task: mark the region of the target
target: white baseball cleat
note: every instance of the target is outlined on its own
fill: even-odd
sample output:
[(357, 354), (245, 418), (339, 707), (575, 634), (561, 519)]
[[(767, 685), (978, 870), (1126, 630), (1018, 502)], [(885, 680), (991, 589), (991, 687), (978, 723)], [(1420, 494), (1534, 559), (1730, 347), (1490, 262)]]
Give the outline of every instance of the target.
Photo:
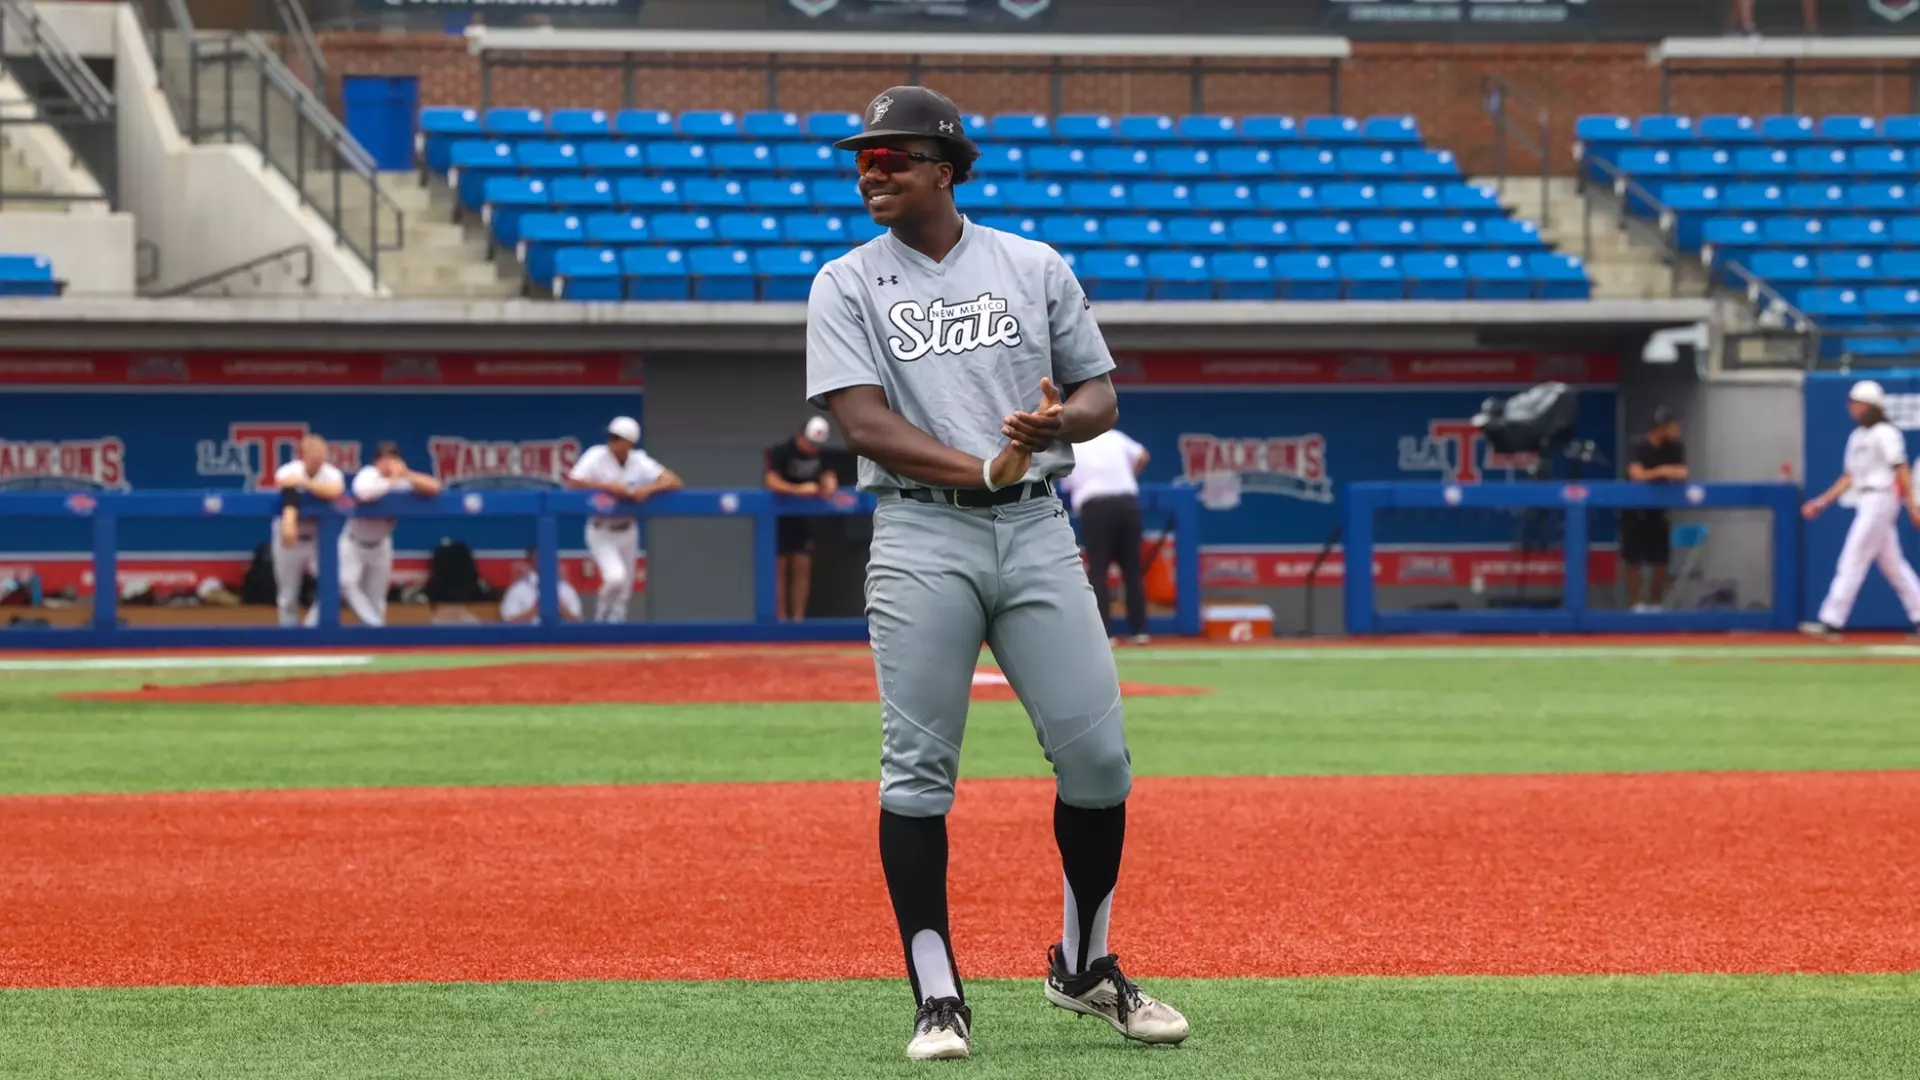
[(1051, 1004), (1073, 1012), (1102, 1019), (1128, 1039), (1150, 1044), (1178, 1044), (1189, 1036), (1190, 1026), (1186, 1018), (1172, 1007), (1143, 992), (1120, 972), (1117, 956), (1110, 955), (1091, 961), (1081, 975), (1067, 975), (1058, 944), (1049, 948), (1049, 975), (1045, 983), (1045, 996)]
[(917, 1011), (914, 1032), (907, 1049), (907, 1057), (911, 1060), (943, 1060), (966, 1059), (970, 1057), (970, 1009), (957, 998), (940, 998), (924, 1001)]
[(1837, 629), (1816, 621), (1799, 623), (1798, 630), (1804, 635), (1821, 640), (1831, 641), (1840, 639), (1842, 633)]

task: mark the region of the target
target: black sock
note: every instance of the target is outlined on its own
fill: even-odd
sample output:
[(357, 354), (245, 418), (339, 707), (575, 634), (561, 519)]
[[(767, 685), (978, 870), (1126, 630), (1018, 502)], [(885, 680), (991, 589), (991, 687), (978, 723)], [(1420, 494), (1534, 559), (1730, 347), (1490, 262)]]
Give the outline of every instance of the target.
[(1073, 807), (1055, 798), (1054, 829), (1069, 894), (1062, 943), (1066, 961), (1072, 974), (1084, 973), (1089, 962), (1107, 954), (1107, 918), (1120, 867), (1125, 837), (1125, 802), (1107, 809), (1086, 809)]
[[(964, 999), (950, 941), (947, 896), (948, 841), (945, 816), (917, 818), (881, 811), (879, 833), (881, 861), (898, 924), (916, 1006), (931, 996), (947, 996), (943, 983), (950, 978), (953, 996)], [(937, 936), (940, 948), (932, 951), (924, 938), (920, 964), (915, 961), (915, 937), (928, 932)], [(939, 951), (945, 953), (945, 971), (937, 968)], [(924, 973), (931, 990), (923, 991), (923, 967), (930, 968)]]

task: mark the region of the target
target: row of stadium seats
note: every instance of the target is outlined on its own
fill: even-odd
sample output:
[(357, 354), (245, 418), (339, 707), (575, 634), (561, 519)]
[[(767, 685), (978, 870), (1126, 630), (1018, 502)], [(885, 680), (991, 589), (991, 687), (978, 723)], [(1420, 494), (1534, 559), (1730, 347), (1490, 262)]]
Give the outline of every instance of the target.
[[(1311, 213), (1498, 213), (1501, 209), (1495, 189), (1463, 184), (1282, 183), (1248, 184), (1224, 183), (1188, 184), (1153, 181), (1135, 184), (1102, 182), (983, 181), (957, 187), (955, 201), (966, 212), (989, 210), (1118, 212)], [(464, 176), (458, 179), (463, 204), (469, 207), (504, 206), (578, 208), (628, 207), (654, 209), (859, 210), (865, 206), (851, 177), (828, 180), (692, 180), (656, 177), (532, 179), (514, 176), (490, 176), (477, 185)]]
[(56, 280), (50, 260), (44, 256), (28, 254), (0, 254), (0, 297), (53, 297), (61, 294), (61, 284)]
[[(1729, 185), (1672, 183), (1643, 185), (1677, 216), (1676, 237), (1686, 250), (1696, 250), (1704, 241), (1705, 221), (1715, 217), (1780, 215), (1799, 220), (1845, 216), (1862, 216), (1861, 211), (1877, 214), (1920, 211), (1920, 188), (1888, 183), (1779, 185), (1771, 184), (1735, 184)], [(1639, 197), (1628, 197), (1629, 208), (1640, 213), (1652, 212)]]
[[(1556, 254), (1418, 253), (1403, 256), (1378, 253), (1312, 253), (1290, 254), (1093, 251), (1064, 253), (1091, 297), (1103, 300), (1533, 300), (1582, 300), (1590, 296), (1590, 286), (1578, 258)], [(582, 301), (748, 301), (805, 300), (817, 271), (832, 255), (800, 248), (692, 248), (647, 246), (626, 248), (564, 247), (553, 252), (554, 292), (560, 299)]]
[(1588, 115), (1576, 120), (1575, 136), (1589, 152), (1602, 151), (1611, 146), (1702, 143), (1709, 144), (1800, 143), (1868, 144), (1882, 142), (1920, 146), (1920, 115), (1891, 116), (1879, 119), (1858, 115), (1832, 115), (1817, 119), (1802, 115), (1774, 115), (1756, 119), (1740, 115), (1712, 115), (1699, 118), (1665, 114), (1641, 117), (1637, 123), (1619, 115)]
[(1614, 161), (1620, 169), (1638, 177), (1715, 180), (1745, 179), (1777, 181), (1869, 177), (1913, 178), (1920, 167), (1915, 156), (1901, 147), (1876, 147), (1849, 149), (1837, 147), (1804, 147), (1797, 149), (1773, 147), (1755, 147), (1735, 150), (1719, 149), (1670, 150), (1639, 148), (1621, 150)]
[[(1545, 245), (1533, 223), (1502, 218), (1431, 217), (1418, 219), (1250, 218), (1227, 219), (1075, 216), (1020, 217), (985, 215), (976, 219), (981, 225), (1043, 241), (1055, 247), (1189, 247), (1334, 250), (1343, 249), (1464, 249), (1541, 250)], [(885, 231), (864, 215), (845, 217), (816, 214), (603, 214), (533, 213), (514, 215), (495, 205), (490, 216), (495, 241), (508, 248), (522, 242), (622, 244), (656, 242), (674, 244), (725, 243), (752, 246), (765, 244), (854, 245), (874, 239)]]

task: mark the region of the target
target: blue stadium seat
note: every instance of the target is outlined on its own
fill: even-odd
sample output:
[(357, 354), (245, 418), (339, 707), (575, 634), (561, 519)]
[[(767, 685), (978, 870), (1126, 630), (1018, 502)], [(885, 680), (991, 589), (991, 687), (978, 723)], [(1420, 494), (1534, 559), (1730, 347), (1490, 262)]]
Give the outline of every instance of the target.
[(1040, 239), (1054, 247), (1090, 247), (1102, 244), (1101, 219), (1093, 216), (1069, 215), (1048, 215), (1041, 220)]
[(983, 226), (1031, 239), (1039, 239), (1040, 219), (1031, 215), (1015, 214), (985, 216), (979, 221)]
[(1533, 297), (1533, 282), (1523, 255), (1503, 252), (1474, 252), (1466, 256), (1466, 273), (1473, 298), (1481, 300), (1525, 300)]
[(1826, 246), (1829, 242), (1822, 220), (1796, 216), (1784, 216), (1777, 218), (1763, 220), (1762, 231), (1763, 240), (1769, 245), (1788, 247), (1810, 247)]
[(1885, 279), (1896, 281), (1920, 281), (1920, 252), (1904, 251), (1890, 251), (1881, 256), (1880, 268)]
[(1873, 146), (1855, 149), (1852, 153), (1852, 164), (1856, 173), (1863, 176), (1913, 176), (1916, 169), (1913, 159), (1906, 150), (1896, 147)]
[(532, 213), (522, 218), (520, 224), (520, 240), (516, 250), (517, 257), (524, 264), (529, 280), (543, 290), (551, 291), (556, 252), (562, 247), (579, 246), (586, 242), (586, 233), (582, 217), (569, 213)]
[(1398, 152), (1390, 149), (1365, 148), (1338, 151), (1337, 160), (1340, 171), (1348, 177), (1382, 180), (1400, 178), (1404, 175)]
[(1449, 211), (1497, 214), (1502, 212), (1497, 192), (1492, 186), (1461, 184), (1450, 184), (1442, 188), (1443, 203)]
[(840, 154), (827, 145), (815, 145), (804, 143), (776, 144), (775, 151), (775, 167), (782, 172), (815, 174), (842, 171), (851, 176), (853, 172), (851, 155)]
[(561, 138), (578, 141), (609, 138), (612, 134), (612, 118), (604, 109), (564, 108), (553, 111), (548, 122), (552, 133)]
[[(1804, 313), (1817, 321), (1856, 321), (1865, 313), (1861, 291), (1852, 288), (1838, 287), (1802, 289), (1795, 298), (1795, 304)], [(1873, 289), (1869, 293), (1881, 293), (1881, 289)], [(1900, 290), (1886, 290), (1896, 293)]]
[(1292, 247), (1295, 242), (1292, 226), (1287, 219), (1258, 217), (1240, 217), (1230, 220), (1230, 233), (1233, 243), (1242, 246), (1271, 249)]
[(862, 113), (818, 111), (809, 113), (802, 120), (802, 131), (806, 138), (828, 144), (857, 135), (865, 128)]
[(1588, 300), (1591, 296), (1591, 284), (1581, 260), (1576, 256), (1555, 252), (1539, 252), (1526, 257), (1531, 277), (1538, 283), (1537, 298), (1545, 300)]
[(1318, 212), (1322, 207), (1317, 188), (1310, 184), (1280, 182), (1260, 184), (1256, 188), (1256, 198), (1261, 210), (1289, 213)]
[(1819, 138), (1826, 141), (1850, 144), (1873, 143), (1880, 141), (1880, 134), (1874, 121), (1870, 117), (1855, 115), (1829, 115), (1819, 120)]
[(1102, 147), (1093, 150), (1091, 155), (1092, 171), (1099, 175), (1122, 177), (1150, 177), (1153, 173), (1151, 156), (1147, 150), (1133, 147)]
[(1847, 150), (1834, 147), (1802, 147), (1793, 152), (1794, 171), (1801, 176), (1815, 178), (1839, 177), (1852, 175), (1856, 171)]
[(973, 174), (980, 177), (1015, 178), (1026, 176), (1030, 167), (1029, 151), (1019, 146), (1001, 145), (983, 147), (973, 167)]
[(1108, 242), (1123, 249), (1135, 249), (1167, 246), (1171, 240), (1164, 220), (1156, 218), (1119, 217), (1108, 220), (1106, 228)]
[[(1794, 211), (1826, 214), (1840, 211), (1849, 207), (1849, 192), (1845, 186), (1837, 184), (1795, 184), (1788, 188), (1786, 198), (1787, 208)], [(1869, 208), (1882, 208), (1869, 201), (1863, 205)]]
[(1430, 183), (1391, 183), (1382, 185), (1380, 191), (1380, 205), (1383, 210), (1394, 212), (1406, 212), (1418, 214), (1438, 213), (1442, 208), (1440, 187)]
[(1730, 212), (1749, 214), (1762, 214), (1778, 212), (1787, 209), (1785, 189), (1776, 184), (1743, 183), (1730, 185), (1724, 189), (1724, 197), (1714, 201), (1701, 202), (1696, 205), (1683, 207), (1676, 205), (1663, 192), (1663, 196), (1675, 209), (1709, 211), (1722, 204)]
[(587, 143), (581, 149), (581, 156), (584, 167), (592, 172), (609, 174), (626, 173), (643, 173), (647, 169), (643, 146), (634, 142), (617, 142), (613, 143)]
[(1300, 245), (1310, 249), (1326, 251), (1358, 247), (1358, 239), (1351, 221), (1341, 219), (1312, 217), (1296, 219), (1293, 224), (1293, 231)]
[(1842, 205), (1849, 205), (1855, 209), (1873, 211), (1899, 211), (1913, 208), (1913, 189), (1903, 184), (1877, 182), (1856, 184), (1845, 190), (1842, 200), (1822, 205), (1824, 209), (1835, 209)]
[(988, 135), (996, 140), (1036, 142), (1049, 140), (1052, 136), (1050, 120), (1046, 115), (1027, 113), (993, 115), (988, 124)]
[(1669, 150), (1643, 147), (1620, 150), (1617, 160), (1620, 169), (1637, 180), (1650, 187), (1673, 176), (1676, 170), (1674, 155)]
[(1240, 124), (1240, 137), (1242, 142), (1264, 144), (1283, 144), (1297, 142), (1299, 138), (1298, 124), (1293, 117), (1274, 115), (1254, 115), (1241, 118)]
[(1064, 114), (1056, 118), (1054, 125), (1055, 136), (1064, 142), (1084, 144), (1111, 144), (1116, 138), (1116, 127), (1111, 117), (1103, 114)]
[(1369, 117), (1361, 126), (1361, 136), (1364, 141), (1375, 144), (1412, 147), (1421, 144), (1422, 138), (1417, 120), (1411, 115)]
[(1477, 219), (1454, 217), (1427, 217), (1419, 220), (1420, 238), (1423, 245), (1446, 249), (1467, 249), (1490, 246), (1491, 242)]
[(1841, 348), (1843, 354), (1859, 358), (1890, 359), (1912, 357), (1916, 352), (1912, 339), (1878, 337), (1874, 338), (1848, 338), (1843, 341)]
[[(818, 178), (804, 184), (810, 204), (815, 208), (841, 210), (866, 216), (865, 204), (856, 184), (851, 178)], [(763, 205), (786, 205), (776, 201), (764, 201), (757, 198)], [(797, 180), (788, 182), (789, 193), (794, 191), (793, 185), (803, 183)], [(750, 192), (754, 190), (750, 183)]]
[(676, 134), (673, 114), (664, 110), (638, 109), (624, 109), (615, 114), (613, 128), (615, 135), (623, 138), (641, 141), (672, 139)]
[(713, 218), (706, 214), (680, 213), (676, 214), (657, 214), (651, 219), (652, 237), (657, 241), (669, 244), (688, 244), (711, 243), (716, 239)]
[(696, 247), (687, 252), (688, 267), (693, 278), (693, 299), (704, 301), (752, 301), (757, 297), (756, 272), (750, 252), (743, 248), (727, 247)]
[(644, 151), (649, 170), (654, 172), (707, 173), (712, 167), (705, 147), (700, 144), (681, 141), (660, 141), (647, 144)]
[(848, 237), (853, 243), (862, 245), (886, 234), (888, 230), (875, 222), (868, 216), (863, 214), (847, 218)]
[(685, 201), (688, 207), (714, 209), (746, 207), (748, 203), (746, 187), (737, 180), (702, 178), (688, 179), (684, 185)]
[(1352, 117), (1336, 116), (1310, 116), (1301, 123), (1301, 139), (1309, 143), (1352, 143), (1362, 141), (1360, 123)]
[(779, 110), (757, 110), (745, 113), (740, 119), (739, 128), (740, 134), (749, 139), (772, 141), (791, 140), (803, 137), (800, 118), (797, 113)]
[(1147, 268), (1152, 298), (1158, 300), (1212, 300), (1213, 289), (1205, 256), (1190, 252), (1155, 252), (1147, 255)]
[(456, 142), (476, 140), (483, 134), (478, 110), (465, 107), (430, 107), (421, 110), (418, 122), (417, 149), (428, 169), (437, 174), (443, 174), (448, 170), (451, 146)]
[(1312, 179), (1333, 178), (1341, 175), (1335, 151), (1321, 149), (1289, 148), (1278, 151), (1275, 155), (1275, 170), (1283, 176)]
[(1175, 141), (1178, 137), (1173, 117), (1164, 115), (1130, 115), (1121, 117), (1118, 123), (1119, 138), (1122, 142), (1136, 144), (1149, 144)]
[(962, 115), (963, 133), (978, 146), (990, 136), (990, 120), (986, 115), (976, 113)]
[(1920, 116), (1910, 115), (1887, 116), (1881, 120), (1881, 134), (1885, 141), (1906, 146), (1920, 145)]
[[(1092, 171), (1087, 149), (1075, 146), (1040, 146), (1034, 148), (1027, 160), (1029, 172), (1034, 176), (1064, 179), (1080, 178), (1090, 175)], [(1009, 147), (1015, 154), (1019, 153), (1019, 148)]]
[(622, 276), (616, 253), (612, 249), (585, 247), (559, 249), (555, 254), (553, 290), (557, 298), (570, 301), (617, 301), (623, 298)]
[(1225, 147), (1217, 152), (1215, 162), (1217, 172), (1224, 177), (1256, 179), (1274, 176), (1277, 172), (1275, 155), (1271, 150), (1264, 148), (1240, 147)]
[(830, 214), (797, 213), (787, 215), (780, 229), (790, 243), (814, 247), (842, 245), (847, 241), (848, 232), (845, 220), (839, 216)]
[(1164, 182), (1144, 182), (1132, 186), (1132, 201), (1135, 209), (1156, 213), (1178, 212), (1188, 210), (1193, 204), (1193, 191), (1187, 184)]
[(710, 147), (712, 166), (722, 173), (728, 175), (771, 173), (775, 168), (774, 152), (771, 146), (765, 143), (743, 142), (727, 142)]
[(814, 251), (801, 248), (762, 248), (754, 254), (754, 270), (762, 278), (761, 300), (772, 301), (805, 302), (809, 297), (813, 280), (820, 268), (820, 263)]
[(1410, 219), (1399, 219), (1388, 217), (1363, 218), (1356, 224), (1356, 233), (1359, 244), (1365, 247), (1388, 249), (1413, 248), (1421, 244), (1417, 222)]
[(1762, 241), (1761, 224), (1759, 220), (1752, 218), (1728, 217), (1714, 217), (1703, 222), (1702, 242), (1717, 248), (1758, 246)]
[(1340, 277), (1332, 255), (1324, 253), (1282, 253), (1274, 258), (1274, 274), (1283, 300), (1299, 301), (1331, 301), (1341, 299)]
[(1238, 141), (1241, 136), (1233, 117), (1211, 114), (1181, 116), (1176, 126), (1177, 136), (1183, 141), (1191, 143), (1222, 143)]
[(683, 301), (689, 297), (689, 268), (685, 254), (681, 249), (665, 247), (638, 247), (625, 249), (621, 254), (621, 270), (625, 279), (625, 297), (634, 301)]
[(1065, 186), (1056, 182), (1028, 181), (1017, 181), (1003, 185), (1006, 197), (1006, 205), (1010, 208), (1020, 210), (1064, 210), (1067, 204)]
[(1699, 181), (1722, 182), (1736, 174), (1736, 167), (1732, 155), (1725, 149), (1695, 149), (1682, 149), (1675, 155), (1674, 174), (1677, 178)]
[[(1904, 286), (1868, 288), (1859, 294), (1860, 309), (1867, 315), (1904, 320), (1920, 319), (1920, 289)], [(1844, 297), (1840, 297), (1834, 314), (1844, 314)], [(1802, 303), (1802, 308), (1810, 315), (1815, 314)], [(1853, 290), (1841, 290), (1844, 294)]]
[(33, 297), (46, 298), (60, 295), (62, 287), (55, 277), (51, 262), (46, 256), (33, 254), (0, 254), (0, 296), (19, 298)]
[(1270, 301), (1278, 298), (1278, 284), (1274, 276), (1271, 259), (1264, 254), (1233, 252), (1212, 255), (1209, 261), (1211, 276), (1216, 283), (1216, 297), (1222, 300), (1257, 301)]
[(1154, 171), (1160, 175), (1174, 178), (1195, 179), (1215, 176), (1215, 151), (1204, 148), (1167, 148), (1154, 151), (1152, 157)]
[(1754, 146), (1735, 150), (1735, 172), (1745, 181), (1765, 180), (1783, 181), (1794, 175), (1794, 167), (1792, 155), (1784, 149)]
[(1461, 175), (1457, 160), (1450, 150), (1437, 150), (1413, 149), (1400, 152), (1400, 172), (1407, 177), (1438, 180), (1456, 179)]
[(1076, 273), (1090, 298), (1097, 300), (1145, 300), (1149, 294), (1148, 279), (1143, 258), (1137, 252), (1116, 250), (1087, 251), (1076, 267)]
[(492, 177), (512, 174), (517, 167), (511, 143), (491, 141), (465, 141), (454, 143), (450, 149), (449, 181), (457, 191), (461, 205), (469, 209), (477, 209), (483, 204), (486, 181)]
[(1481, 228), (1490, 246), (1513, 250), (1525, 250), (1544, 247), (1546, 242), (1540, 236), (1537, 225), (1531, 220), (1496, 218), (1485, 221)]
[(607, 247), (622, 247), (645, 243), (650, 239), (646, 217), (636, 214), (605, 213), (592, 215), (587, 218), (585, 229), (585, 239), (594, 246)]
[(719, 215), (717, 236), (723, 243), (742, 245), (759, 245), (779, 243), (782, 239), (779, 219), (772, 214), (762, 213), (731, 213)]
[(516, 162), (522, 172), (550, 177), (580, 173), (584, 165), (574, 144), (562, 142), (521, 142), (515, 149)]
[(1910, 217), (1893, 218), (1889, 227), (1895, 245), (1903, 248), (1920, 247), (1920, 218)]
[(1006, 204), (1003, 185), (993, 181), (967, 183), (955, 188), (956, 205), (965, 213), (1004, 209)]
[(1717, 144), (1750, 143), (1760, 140), (1759, 130), (1750, 117), (1731, 115), (1709, 115), (1701, 118), (1698, 124), (1699, 140), (1704, 143)]
[(1320, 193), (1323, 205), (1331, 212), (1371, 211), (1379, 207), (1379, 193), (1376, 185), (1356, 183), (1332, 183), (1323, 186)]
[(493, 177), (488, 180), (485, 187), (482, 219), (500, 244), (512, 248), (519, 241), (519, 219), (529, 213), (546, 210), (553, 205), (552, 193), (546, 180), (515, 177)]
[[(562, 177), (552, 182), (553, 204), (558, 208), (569, 208), (577, 210), (608, 209), (627, 201), (617, 192), (618, 184), (604, 177)], [(668, 205), (678, 205), (677, 186), (676, 191), (668, 193), (673, 201)]]
[(1396, 255), (1376, 252), (1353, 252), (1339, 255), (1337, 263), (1344, 285), (1346, 297), (1351, 300), (1396, 300), (1404, 298), (1406, 289), (1405, 278)]
[(1640, 119), (1637, 132), (1640, 141), (1648, 143), (1692, 143), (1699, 136), (1692, 118), (1686, 116), (1661, 114), (1645, 116)]
[(1609, 114), (1580, 116), (1575, 123), (1575, 139), (1590, 153), (1632, 142), (1636, 136), (1633, 123), (1624, 116)]
[(1170, 242), (1179, 247), (1199, 249), (1231, 246), (1234, 242), (1229, 224), (1225, 219), (1202, 217), (1178, 217), (1167, 220)]
[(1830, 239), (1836, 245), (1855, 248), (1882, 248), (1893, 243), (1894, 238), (1886, 220), (1875, 217), (1844, 217), (1831, 220), (1826, 224)]
[(1212, 182), (1199, 184), (1194, 188), (1193, 201), (1194, 208), (1204, 211), (1233, 214), (1252, 212), (1257, 209), (1254, 186), (1243, 183)]
[(858, 206), (857, 192), (851, 183), (840, 181), (817, 181), (811, 186), (804, 181), (793, 179), (760, 178), (747, 181), (747, 204), (760, 209), (797, 209), (810, 206), (822, 206), (817, 193), (824, 187), (830, 185), (836, 190), (854, 191), (854, 202)]
[(482, 127), (487, 134), (497, 137), (516, 138), (543, 138), (547, 132), (547, 123), (545, 115), (541, 110), (523, 107), (490, 107), (483, 116)]
[(1405, 277), (1408, 298), (1415, 300), (1456, 301), (1469, 299), (1469, 291), (1466, 273), (1459, 254), (1451, 252), (1412, 252), (1402, 257), (1402, 269)]
[[(1863, 284), (1877, 282), (1895, 275), (1884, 274), (1878, 262), (1872, 254), (1855, 251), (1828, 251), (1818, 253), (1814, 259), (1814, 274), (1822, 281), (1841, 283)], [(1795, 255), (1796, 259), (1804, 259), (1805, 255)]]
[(1796, 143), (1813, 141), (1817, 134), (1814, 121), (1810, 117), (1794, 115), (1776, 115), (1763, 118), (1759, 125), (1760, 136), (1763, 140), (1774, 143)]

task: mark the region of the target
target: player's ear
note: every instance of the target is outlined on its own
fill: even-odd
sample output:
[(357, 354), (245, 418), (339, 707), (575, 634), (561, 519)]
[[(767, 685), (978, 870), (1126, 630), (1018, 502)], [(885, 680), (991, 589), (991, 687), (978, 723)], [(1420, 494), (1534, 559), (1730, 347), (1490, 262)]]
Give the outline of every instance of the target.
[(953, 186), (954, 168), (952, 164), (947, 162), (941, 162), (939, 166), (939, 176), (937, 182), (937, 187), (943, 189), (951, 189)]

